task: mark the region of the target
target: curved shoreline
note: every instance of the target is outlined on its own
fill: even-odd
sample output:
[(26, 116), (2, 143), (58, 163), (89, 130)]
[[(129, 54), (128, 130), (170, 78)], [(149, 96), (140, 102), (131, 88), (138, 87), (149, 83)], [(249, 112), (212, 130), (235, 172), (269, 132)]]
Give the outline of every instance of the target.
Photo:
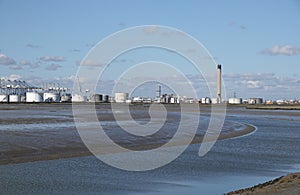
[[(19, 130), (23, 125), (29, 128), (31, 124), (47, 124), (51, 125), (69, 123), (74, 123), (71, 105), (50, 105), (46, 104), (44, 105), (35, 105), (31, 108), (30, 105), (1, 105), (0, 110), (2, 118), (0, 125), (12, 125), (11, 129), (0, 131), (0, 141), (1, 145), (0, 150), (0, 165), (20, 163), (36, 161), (60, 159), (61, 158), (68, 158), (93, 155), (87, 148), (81, 139), (76, 129), (71, 126), (63, 126), (59, 128), (45, 128), (42, 130), (38, 128), (34, 129)], [(242, 130), (240, 127), (229, 129), (225, 129), (218, 138), (218, 140), (230, 139), (246, 135), (248, 135), (256, 130), (256, 127), (246, 124), (242, 124)], [(120, 139), (120, 143), (122, 143), (130, 148), (141, 150), (151, 149), (161, 144), (159, 140), (166, 137), (157, 137), (157, 142), (149, 140), (131, 143), (125, 139)], [(100, 111), (101, 119), (111, 121), (113, 117), (107, 112), (111, 109), (109, 105), (98, 105), (97, 109)], [(148, 116), (148, 108), (141, 105), (135, 105), (131, 108), (135, 111), (143, 111), (142, 114), (139, 112), (135, 113), (137, 119), (142, 118), (147, 118)], [(197, 134), (192, 141), (191, 144), (203, 143), (204, 131), (203, 134)], [(178, 112), (180, 107), (176, 106), (166, 106), (172, 112)], [(201, 110), (202, 113), (210, 113), (210, 110)], [(174, 145), (181, 145), (180, 140), (177, 140)], [(21, 126), (13, 126), (14, 124), (21, 125)], [(212, 135), (212, 139), (216, 137), (217, 136)], [(14, 122), (17, 117), (18, 121)], [(30, 113), (26, 115), (22, 113)]]
[[(52, 146), (45, 145), (41, 145), (40, 148), (33, 145), (23, 144), (27, 146), (22, 148), (22, 143), (12, 144), (5, 150), (2, 149), (0, 155), (1, 153), (0, 165), (21, 163), (37, 161), (52, 160), (64, 158), (69, 158), (93, 155), (86, 147), (81, 141), (79, 135), (77, 140), (71, 139), (60, 140), (59, 142), (51, 145)], [(223, 134), (221, 133), (217, 140), (229, 139), (247, 135), (255, 131), (256, 129), (255, 127), (247, 124), (243, 124), (246, 128), (236, 131), (232, 130)], [(48, 135), (47, 132), (43, 135), (43, 133), (36, 134), (28, 132), (18, 132), (15, 136), (25, 136), (23, 137), (33, 136), (34, 137), (39, 136), (43, 137)], [(148, 149), (156, 145), (155, 143), (143, 143), (139, 146), (134, 146), (138, 149)], [(196, 135), (191, 143), (192, 144), (197, 144), (202, 143), (204, 135)], [(180, 144), (180, 141), (175, 144)], [(72, 131), (70, 128), (68, 131)], [(0, 132), (1, 134), (4, 132)]]
[(287, 194), (299, 194), (300, 192), (300, 173), (291, 173), (287, 175), (279, 177), (270, 181), (260, 184), (255, 185), (255, 186), (230, 192), (229, 192), (223, 195), (233, 195), (237, 194), (241, 195), (254, 194), (278, 194), (282, 195)]

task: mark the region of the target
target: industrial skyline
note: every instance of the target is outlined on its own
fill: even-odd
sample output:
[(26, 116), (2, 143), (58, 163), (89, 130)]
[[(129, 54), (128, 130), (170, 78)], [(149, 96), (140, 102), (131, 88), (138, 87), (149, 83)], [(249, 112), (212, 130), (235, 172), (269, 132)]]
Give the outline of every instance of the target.
[[(40, 85), (44, 82), (53, 83), (58, 83), (68, 88), (72, 88), (80, 62), (94, 45), (111, 34), (123, 29), (138, 25), (153, 24), (164, 25), (177, 28), (191, 35), (201, 42), (209, 51), (215, 61), (227, 67), (222, 71), (226, 97), (232, 97), (235, 92), (242, 98), (259, 97), (266, 99), (299, 99), (300, 93), (300, 75), (298, 66), (300, 59), (300, 41), (298, 37), (300, 30), (298, 18), (300, 18), (300, 1), (293, 0), (278, 2), (267, 0), (262, 2), (248, 1), (244, 2), (234, 1), (218, 2), (204, 1), (175, 2), (171, 1), (108, 1), (76, 1), (76, 3), (67, 1), (46, 1), (40, 2), (31, 0), (24, 2), (4, 0), (0, 2), (0, 17), (5, 19), (1, 25), (0, 48), (0, 59), (1, 77), (12, 80), (24, 80), (33, 85)], [(118, 66), (139, 61), (135, 56), (128, 56), (115, 62), (115, 67), (112, 71), (118, 71)], [(193, 82), (198, 82), (199, 78), (193, 74), (193, 69), (187, 69), (187, 75)], [(114, 76), (105, 78), (107, 89), (113, 85)], [(193, 53), (193, 47), (188, 51)], [(186, 66), (183, 62), (180, 66)], [(147, 90), (143, 90), (147, 96)], [(177, 63), (175, 59), (172, 63)]]

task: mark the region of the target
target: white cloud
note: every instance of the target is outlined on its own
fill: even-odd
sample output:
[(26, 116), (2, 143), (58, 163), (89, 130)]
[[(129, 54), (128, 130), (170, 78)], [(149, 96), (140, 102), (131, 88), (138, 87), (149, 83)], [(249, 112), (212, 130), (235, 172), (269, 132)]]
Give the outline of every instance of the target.
[(18, 63), (21, 65), (30, 65), (32, 63), (30, 61), (26, 60), (22, 60)]
[(254, 81), (255, 80), (250, 80), (248, 81), (243, 81), (244, 84), (246, 84), (246, 87), (252, 89), (257, 89), (262, 87), (261, 84), (261, 82), (256, 80)]
[(11, 74), (11, 75), (5, 77), (1, 77), (1, 79), (10, 80), (20, 80), (18, 79), (23, 78), (19, 75), (15, 74)]
[(223, 77), (227, 93), (229, 97), (232, 97), (234, 92), (237, 92), (238, 96), (245, 98), (254, 97), (262, 97), (266, 99), (286, 99), (284, 98), (291, 99), (296, 98), (300, 99), (300, 90), (299, 86), (300, 80), (298, 77), (282, 77), (278, 76), (273, 73), (251, 73), (249, 74), (224, 74)]
[(300, 53), (300, 48), (290, 45), (287, 45), (281, 46), (276, 45), (272, 47), (264, 50), (260, 52), (261, 54), (270, 55), (284, 55), (288, 56), (299, 55)]
[(80, 62), (81, 61), (77, 61), (76, 63), (77, 65), (86, 66), (103, 66), (106, 64), (104, 63), (103, 63), (96, 61), (88, 59), (85, 60)]
[(11, 66), (9, 68), (13, 70), (20, 70), (24, 68), (20, 65), (15, 65), (17, 64), (13, 65), (9, 65)]
[(1, 53), (0, 54), (0, 64), (3, 65), (12, 65), (16, 64), (16, 61), (14, 59), (7, 56)]
[(24, 66), (28, 66), (32, 69), (34, 69), (40, 67), (40, 62), (39, 61), (34, 63), (32, 63), (28, 60), (21, 60), (18, 65), (19, 67), (23, 68)]
[(53, 64), (51, 64), (47, 66), (46, 66), (45, 70), (53, 71), (58, 70), (56, 69), (63, 67), (61, 65), (52, 63)]
[(65, 61), (65, 58), (62, 56), (51, 56), (45, 55), (47, 56), (40, 57), (41, 62), (42, 61), (46, 61), (46, 62), (50, 61), (55, 62), (60, 62)]

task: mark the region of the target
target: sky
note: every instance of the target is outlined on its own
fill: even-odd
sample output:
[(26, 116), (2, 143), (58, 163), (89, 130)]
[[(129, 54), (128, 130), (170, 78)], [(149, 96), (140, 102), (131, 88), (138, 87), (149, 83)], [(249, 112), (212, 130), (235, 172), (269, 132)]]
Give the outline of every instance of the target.
[[(227, 97), (232, 97), (235, 91), (237, 96), (242, 98), (259, 97), (266, 99), (300, 99), (300, 22), (300, 0), (275, 1), (271, 0), (243, 1), (236, 0), (220, 1), (212, 0), (208, 1), (194, 0), (181, 1), (167, 0), (112, 0), (86, 1), (82, 0), (72, 1), (47, 0), (43, 1), (33, 0), (24, 1), (14, 0), (0, 0), (0, 16), (1, 20), (0, 37), (0, 78), (19, 79), (39, 86), (44, 82), (54, 82), (66, 87), (72, 87), (80, 63), (91, 49), (100, 41), (113, 33), (128, 28), (141, 25), (162, 25), (178, 29), (187, 33), (199, 41), (209, 52), (217, 64), (222, 64), (223, 78), (226, 90)], [(108, 79), (107, 83), (113, 84), (113, 77)], [(193, 79), (194, 75), (190, 74), (189, 78)]]

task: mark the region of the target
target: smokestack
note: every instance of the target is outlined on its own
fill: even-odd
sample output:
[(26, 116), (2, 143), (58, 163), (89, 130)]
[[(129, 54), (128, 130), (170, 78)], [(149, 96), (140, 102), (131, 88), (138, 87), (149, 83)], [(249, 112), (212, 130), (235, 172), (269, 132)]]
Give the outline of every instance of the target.
[(161, 85), (157, 85), (156, 97), (159, 98), (161, 97)]
[(217, 103), (221, 103), (222, 102), (221, 95), (221, 66), (220, 63), (217, 67)]

